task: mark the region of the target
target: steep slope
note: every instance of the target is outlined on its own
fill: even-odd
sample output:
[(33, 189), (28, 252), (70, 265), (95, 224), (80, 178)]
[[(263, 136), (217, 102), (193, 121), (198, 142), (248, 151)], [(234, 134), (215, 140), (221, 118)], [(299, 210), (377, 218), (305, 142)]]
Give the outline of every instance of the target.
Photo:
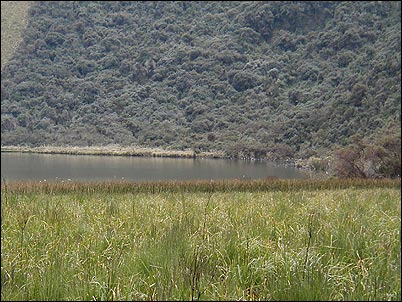
[(27, 23), (28, 10), (29, 10), (31, 4), (30, 1), (1, 1), (1, 69), (11, 57), (20, 43), (21, 41), (21, 32), (25, 27)]
[(2, 70), (1, 117), (1, 145), (103, 145), (112, 143), (177, 149), (222, 150), (233, 157), (304, 158), (328, 154), (337, 147), (349, 145), (356, 136), (374, 139), (386, 133), (400, 137), (401, 16), (400, 2), (309, 2), (201, 2), (50, 1), (35, 3), (18, 55)]

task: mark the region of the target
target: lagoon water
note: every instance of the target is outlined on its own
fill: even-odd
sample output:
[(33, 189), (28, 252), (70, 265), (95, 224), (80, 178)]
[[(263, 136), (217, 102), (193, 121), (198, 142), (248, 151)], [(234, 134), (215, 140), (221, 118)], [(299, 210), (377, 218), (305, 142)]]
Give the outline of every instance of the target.
[(228, 160), (220, 159), (202, 159), (172, 158), (115, 156), (77, 155), (1, 152), (1, 174), (2, 180), (10, 181), (23, 180), (70, 181), (104, 181), (109, 180), (148, 181), (181, 180), (240, 179), (260, 179), (275, 177), (288, 179), (295, 178), (307, 178), (309, 174), (296, 168), (263, 161)]

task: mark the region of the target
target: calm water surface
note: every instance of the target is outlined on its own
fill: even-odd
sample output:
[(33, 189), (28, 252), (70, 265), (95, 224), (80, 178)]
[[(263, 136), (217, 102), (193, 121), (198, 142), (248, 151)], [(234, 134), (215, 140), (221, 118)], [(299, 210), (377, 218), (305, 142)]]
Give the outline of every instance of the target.
[(260, 179), (269, 177), (290, 178), (307, 178), (308, 174), (292, 167), (287, 167), (268, 162), (235, 160), (209, 159), (156, 158), (116, 156), (71, 155), (15, 153), (1, 152), (1, 178), (10, 181), (21, 180), (72, 181), (84, 181), (119, 180), (142, 181), (181, 180), (212, 179)]

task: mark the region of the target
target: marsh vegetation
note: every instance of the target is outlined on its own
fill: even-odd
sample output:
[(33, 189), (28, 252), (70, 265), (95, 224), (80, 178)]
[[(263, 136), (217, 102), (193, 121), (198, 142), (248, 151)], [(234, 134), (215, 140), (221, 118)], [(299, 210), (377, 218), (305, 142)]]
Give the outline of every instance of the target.
[(2, 183), (1, 224), (2, 259), (1, 272), (1, 300), (401, 300), (401, 252), (400, 237), (401, 197), (400, 180), (260, 180), (255, 181), (173, 182), (145, 183), (111, 182), (62, 184), (58, 183)]

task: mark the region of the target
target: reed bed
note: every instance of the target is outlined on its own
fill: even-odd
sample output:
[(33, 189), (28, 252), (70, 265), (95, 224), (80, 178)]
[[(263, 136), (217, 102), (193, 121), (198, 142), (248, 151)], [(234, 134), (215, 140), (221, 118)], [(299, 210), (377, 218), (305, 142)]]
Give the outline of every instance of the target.
[(217, 180), (171, 181), (133, 182), (123, 180), (82, 182), (78, 181), (15, 181), (9, 182), (3, 179), (1, 185), (1, 189), (23, 193), (35, 192), (48, 193), (66, 193), (71, 192), (94, 193), (100, 192), (105, 193), (152, 193), (175, 192), (224, 192), (228, 191), (245, 192), (270, 191), (307, 190), (339, 189), (352, 188), (401, 188), (401, 179), (340, 179), (336, 178), (330, 179), (288, 179), (266, 178), (268, 179), (246, 180)]
[(1, 201), (1, 300), (264, 300), (401, 300), (401, 193), (400, 180), (336, 180), (328, 181), (286, 180), (272, 179), (263, 181), (221, 181), (207, 182), (117, 183), (2, 183)]

